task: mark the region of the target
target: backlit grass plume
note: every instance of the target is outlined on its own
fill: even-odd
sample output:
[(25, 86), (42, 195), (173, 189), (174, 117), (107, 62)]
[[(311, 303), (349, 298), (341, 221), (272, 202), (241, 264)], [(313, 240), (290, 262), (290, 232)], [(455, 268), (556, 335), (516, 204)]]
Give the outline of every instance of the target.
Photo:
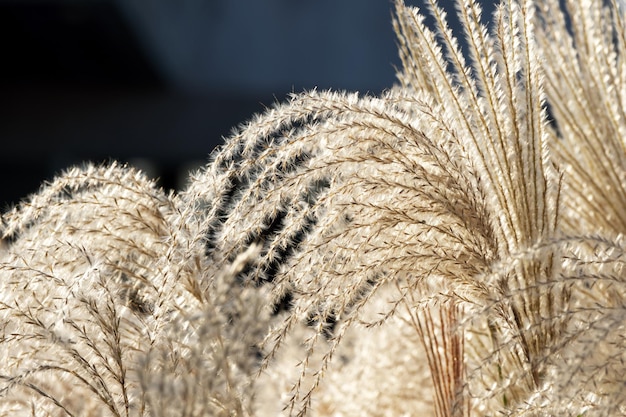
[[(429, 0), (423, 12), (397, 1), (394, 21), (402, 62), (397, 85), (378, 97), (336, 92), (309, 92), (294, 96), (239, 128), (179, 194), (166, 194), (136, 170), (122, 166), (72, 168), (0, 219), (4, 246), (0, 251), (0, 416), (214, 416), (339, 415), (348, 416), (617, 415), (626, 413), (624, 242), (625, 163), (626, 31), (619, 4), (611, 1), (537, 0), (503, 0), (488, 24), (477, 0), (455, 1), (467, 47), (461, 48), (437, 0)], [(425, 26), (426, 14), (436, 27)]]

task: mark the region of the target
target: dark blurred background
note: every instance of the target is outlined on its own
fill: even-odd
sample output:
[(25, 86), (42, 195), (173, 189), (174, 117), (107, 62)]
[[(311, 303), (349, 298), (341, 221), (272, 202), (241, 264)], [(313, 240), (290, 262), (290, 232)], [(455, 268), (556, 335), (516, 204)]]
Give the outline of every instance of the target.
[[(385, 0), (0, 0), (0, 211), (38, 189), (40, 184), (69, 166), (88, 161), (122, 160), (143, 168), (166, 188), (181, 188), (189, 169), (204, 163), (212, 149), (238, 124), (290, 93), (314, 88), (352, 90), (377, 94), (394, 83), (394, 66), (400, 66), (391, 23), (393, 1)], [(420, 5), (419, 0), (406, 2)]]

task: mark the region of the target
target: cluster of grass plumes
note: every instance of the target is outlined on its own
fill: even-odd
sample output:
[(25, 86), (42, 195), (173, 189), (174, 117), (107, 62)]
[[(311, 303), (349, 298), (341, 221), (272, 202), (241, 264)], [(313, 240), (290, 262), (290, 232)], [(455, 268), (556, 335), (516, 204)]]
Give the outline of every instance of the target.
[(626, 25), (615, 1), (566, 1), (564, 9), (558, 0), (504, 0), (487, 28), (478, 1), (458, 0), (457, 9), (468, 47), (462, 52), (436, 0), (427, 2), (436, 29), (427, 29), (422, 12), (397, 1), (395, 23), (402, 62), (398, 85), (378, 97), (326, 92), (301, 93), (238, 129), (182, 193), (166, 195), (136, 171), (119, 165), (71, 170), (1, 218), (0, 279), (0, 415), (189, 416), (360, 415), (613, 415), (626, 413), (626, 350), (624, 290), (626, 169)]

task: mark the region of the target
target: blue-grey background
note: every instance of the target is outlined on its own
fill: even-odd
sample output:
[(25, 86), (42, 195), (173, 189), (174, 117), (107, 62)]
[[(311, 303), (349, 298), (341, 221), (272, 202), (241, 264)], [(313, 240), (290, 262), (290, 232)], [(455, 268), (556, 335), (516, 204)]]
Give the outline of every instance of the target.
[[(148, 170), (166, 188), (179, 188), (189, 168), (205, 162), (209, 153), (237, 125), (276, 101), (283, 101), (288, 93), (314, 88), (362, 91), (377, 94), (394, 83), (395, 66), (400, 66), (391, 21), (393, 2), (389, 0), (0, 0), (0, 211), (38, 189), (40, 184), (65, 168), (86, 161), (102, 162), (114, 159), (131, 162)], [(440, 2), (452, 12), (452, 0)], [(488, 14), (493, 11), (492, 0), (485, 7)], [(419, 6), (420, 0), (406, 1)]]

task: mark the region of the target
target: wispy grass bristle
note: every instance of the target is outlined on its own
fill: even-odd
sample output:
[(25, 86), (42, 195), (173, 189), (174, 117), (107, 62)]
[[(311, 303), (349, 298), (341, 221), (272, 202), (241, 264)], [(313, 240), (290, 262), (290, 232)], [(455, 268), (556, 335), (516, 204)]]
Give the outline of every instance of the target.
[[(621, 415), (626, 413), (626, 278), (626, 211), (626, 28), (620, 4), (612, 0), (503, 0), (492, 17), (485, 16), (478, 0), (455, 0), (466, 46), (462, 48), (439, 1), (428, 0), (422, 11), (397, 0), (394, 23), (402, 62), (397, 85), (379, 96), (317, 90), (296, 95), (240, 126), (181, 192), (167, 194), (135, 169), (118, 164), (70, 169), (0, 218), (0, 416), (391, 416), (404, 415), (465, 416)], [(435, 27), (424, 25), (428, 14)]]

